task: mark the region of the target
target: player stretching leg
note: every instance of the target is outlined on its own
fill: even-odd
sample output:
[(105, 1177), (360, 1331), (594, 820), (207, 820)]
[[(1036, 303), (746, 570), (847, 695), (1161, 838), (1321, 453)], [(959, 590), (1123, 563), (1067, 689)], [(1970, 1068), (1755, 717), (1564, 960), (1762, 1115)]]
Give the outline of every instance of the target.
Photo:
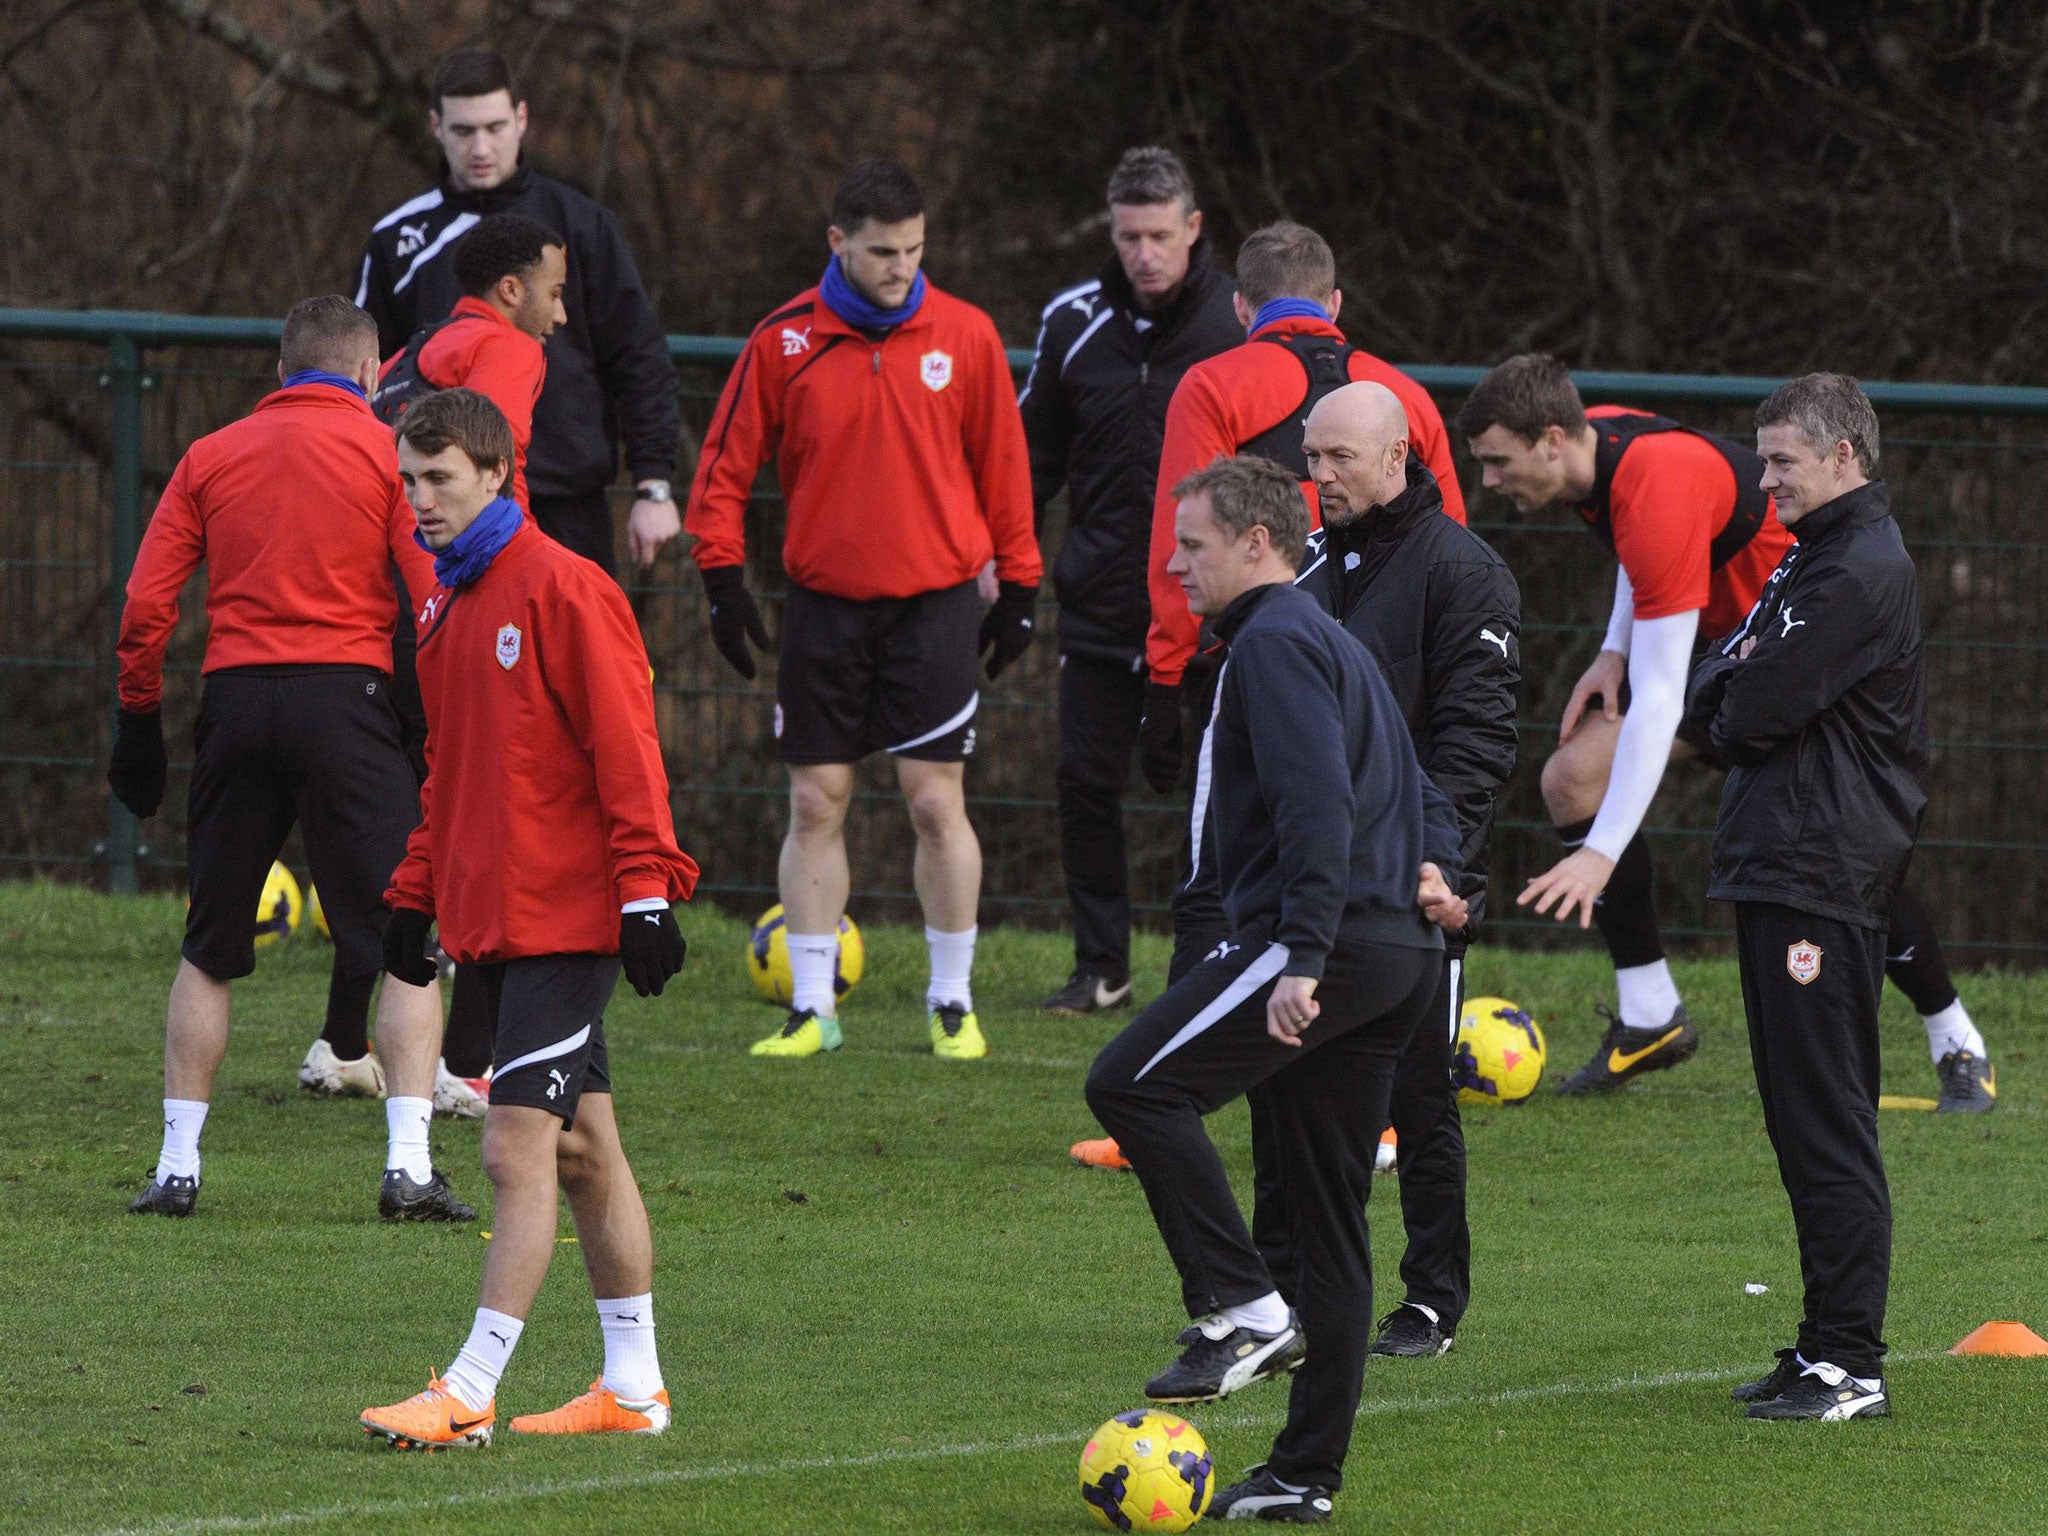
[(602, 1016), (621, 971), (642, 996), (659, 993), (685, 956), (670, 904), (691, 894), (698, 869), (675, 845), (644, 647), (625, 597), (597, 566), (544, 536), (502, 492), (513, 460), (511, 428), (482, 394), (450, 389), (414, 405), (400, 428), (399, 464), (440, 585), (422, 607), (418, 667), (429, 724), (424, 816), (391, 883), (383, 964), (401, 981), (431, 978), (429, 923), (456, 961), (479, 968), (496, 1012), (496, 1053), (482, 1151), (495, 1194), (494, 1228), (472, 1332), (447, 1372), (410, 1400), (362, 1413), (364, 1429), (404, 1449), (488, 1444), (495, 1424), (495, 1393), (554, 1254), (559, 1189), (570, 1205), (604, 1333), (605, 1370), (588, 1392), (553, 1412), (513, 1420), (515, 1433), (663, 1432), (670, 1414), (654, 1341), (650, 1225), (614, 1119)]
[[(1565, 367), (1543, 354), (1526, 354), (1506, 360), (1482, 379), (1460, 412), (1459, 426), (1484, 470), (1484, 485), (1507, 495), (1524, 513), (1560, 503), (1574, 510), (1618, 557), (1615, 604), (1601, 652), (1575, 686), (1562, 716), (1559, 747), (1542, 770), (1545, 804), (1569, 854), (1531, 882), (1518, 901), (1542, 913), (1599, 925), (1616, 969), (1619, 1009), (1591, 1062), (1558, 1084), (1567, 1095), (1616, 1089), (1642, 1073), (1677, 1066), (1693, 1055), (1699, 1039), (1671, 977), (1658, 930), (1651, 857), (1640, 827), (1668, 764), (1703, 755), (1676, 735), (1691, 661), (1741, 623), (1791, 543), (1760, 483), (1764, 467), (1752, 449), (1665, 418), (1610, 405), (1585, 408)], [(1903, 888), (1891, 908), (1886, 972), (1922, 1013), (1940, 1078), (1943, 1112), (1983, 1112), (1995, 1106), (1995, 1084), (1984, 1043), (1950, 982), (1926, 907)], [(1619, 703), (1624, 679), (1632, 697), (1625, 715)]]
[[(698, 461), (686, 522), (708, 594), (714, 644), (742, 677), (756, 674), (749, 642), (765, 648), (768, 636), (745, 582), (745, 518), (759, 468), (772, 454), (789, 513), (782, 558), (790, 581), (780, 651), (774, 728), (790, 778), (790, 824), (778, 867), (795, 997), (782, 1030), (754, 1045), (754, 1055), (803, 1058), (841, 1046), (834, 988), (837, 931), (851, 884), (843, 831), (857, 762), (880, 749), (893, 757), (916, 837), (914, 881), (924, 913), (931, 968), (926, 1000), (933, 1053), (958, 1061), (987, 1055), (970, 993), (982, 859), (964, 804), (964, 766), (975, 745), (978, 650), (992, 680), (1029, 647), (1040, 570), (1025, 437), (999, 336), (989, 316), (929, 284), (920, 270), (925, 234), (923, 194), (904, 167), (879, 160), (852, 169), (837, 190), (828, 238), (833, 254), (821, 283), (761, 321), (726, 384)], [(999, 586), (985, 614), (977, 579), (992, 557)]]
[[(160, 716), (163, 655), (178, 620), (178, 594), (202, 562), (208, 569), (205, 687), (195, 732), (189, 818), (190, 902), (181, 962), (167, 1006), (162, 1151), (150, 1182), (129, 1207), (138, 1214), (192, 1215), (201, 1179), (199, 1139), (229, 1035), (231, 982), (255, 969), (250, 915), (280, 846), (298, 822), (336, 946), (334, 986), (344, 1008), (367, 1009), (385, 917), (379, 896), (419, 815), (418, 786), (401, 745), (390, 693), (395, 562), (422, 591), (431, 583), (431, 564), (413, 542), (390, 437), (366, 402), (376, 371), (376, 331), (370, 317), (337, 295), (298, 303), (283, 323), (277, 389), (244, 420), (193, 443), (174, 473), (143, 540), (129, 585), (119, 638), (121, 716), (108, 777), (116, 795), (140, 818), (155, 814), (165, 786), (166, 754)], [(379, 1212), (388, 1219), (472, 1220), (431, 1163), (428, 1130), (442, 1022), (432, 976), (384, 986), (379, 1011), (389, 1142)]]

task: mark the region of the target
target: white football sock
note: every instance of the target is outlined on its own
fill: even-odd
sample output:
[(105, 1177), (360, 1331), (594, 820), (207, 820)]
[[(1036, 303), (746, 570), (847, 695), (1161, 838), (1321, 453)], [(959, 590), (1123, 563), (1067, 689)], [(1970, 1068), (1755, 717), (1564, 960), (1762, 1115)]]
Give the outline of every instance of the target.
[(801, 935), (788, 931), (785, 935), (793, 982), (792, 1007), (797, 1010), (811, 1009), (819, 1018), (836, 1016), (835, 974), (837, 969), (838, 939), (836, 931), (820, 935)]
[(925, 931), (930, 957), (930, 976), (926, 997), (928, 1009), (935, 1009), (943, 1003), (955, 1003), (972, 1012), (971, 977), (978, 925), (959, 932), (945, 932), (926, 925)]
[(482, 1306), (477, 1310), (470, 1337), (442, 1378), (446, 1387), (472, 1411), (483, 1412), (491, 1407), (500, 1380), (523, 1331), (524, 1321)]
[(431, 1181), (433, 1171), (429, 1135), (433, 1106), (430, 1098), (393, 1096), (386, 1099), (388, 1137), (387, 1170), (401, 1169), (416, 1183)]
[(1943, 1057), (1953, 1051), (1967, 1051), (1984, 1061), (1988, 1056), (1986, 1044), (1959, 997), (1937, 1014), (1923, 1016), (1931, 1055), (1937, 1066)]
[(1658, 1029), (1664, 1027), (1682, 1002), (1666, 960), (1660, 959), (1647, 965), (1617, 969), (1615, 973), (1618, 991), (1620, 1017), (1629, 1028)]
[(1236, 1327), (1246, 1328), (1258, 1333), (1272, 1335), (1283, 1331), (1289, 1324), (1288, 1308), (1276, 1289), (1251, 1302), (1224, 1308), (1221, 1315)]
[(605, 1346), (605, 1364), (602, 1385), (623, 1400), (641, 1402), (651, 1400), (664, 1386), (658, 1362), (651, 1293), (632, 1297), (596, 1300)]
[(156, 1171), (156, 1182), (161, 1183), (173, 1177), (198, 1177), (200, 1170), (199, 1138), (209, 1109), (207, 1102), (165, 1099), (163, 1103), (164, 1134)]

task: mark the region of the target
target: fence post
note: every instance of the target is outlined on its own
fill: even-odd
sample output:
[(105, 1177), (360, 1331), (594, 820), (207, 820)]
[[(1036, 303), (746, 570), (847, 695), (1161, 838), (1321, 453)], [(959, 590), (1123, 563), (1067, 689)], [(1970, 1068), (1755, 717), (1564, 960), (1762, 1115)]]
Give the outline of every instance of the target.
[[(109, 655), (117, 645), (125, 601), (125, 589), (135, 561), (142, 532), (141, 493), (142, 396), (144, 385), (141, 349), (132, 337), (118, 334), (110, 338), (107, 384), (111, 394), (111, 504), (109, 622)], [(108, 888), (117, 895), (137, 892), (138, 823), (134, 815), (110, 794), (107, 851)], [(111, 706), (117, 718), (119, 707), (117, 690)]]

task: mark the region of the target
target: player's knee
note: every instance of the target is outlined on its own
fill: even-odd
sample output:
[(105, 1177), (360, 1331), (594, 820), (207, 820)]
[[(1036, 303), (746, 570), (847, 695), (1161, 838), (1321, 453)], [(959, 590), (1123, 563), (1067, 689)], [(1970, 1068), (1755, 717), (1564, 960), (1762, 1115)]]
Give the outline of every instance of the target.
[(481, 1152), (483, 1169), (493, 1188), (501, 1193), (539, 1181), (554, 1182), (557, 1172), (546, 1156), (546, 1151), (529, 1137), (509, 1133), (491, 1134), (492, 1128), (487, 1121)]
[(919, 839), (943, 839), (960, 831), (966, 822), (963, 800), (958, 785), (943, 783), (917, 785), (906, 791), (906, 802), (914, 829)]
[(607, 1161), (588, 1141), (572, 1136), (564, 1136), (557, 1149), (556, 1178), (562, 1190), (572, 1196), (588, 1192), (601, 1184), (607, 1169)]
[(1562, 824), (1580, 820), (1596, 813), (1604, 786), (1587, 760), (1568, 748), (1561, 748), (1545, 761), (1541, 774), (1541, 790), (1546, 807), (1554, 823)]
[(850, 797), (850, 784), (843, 794), (837, 785), (811, 778), (801, 778), (792, 781), (790, 801), (793, 827), (801, 835), (828, 835), (839, 829), (843, 824)]

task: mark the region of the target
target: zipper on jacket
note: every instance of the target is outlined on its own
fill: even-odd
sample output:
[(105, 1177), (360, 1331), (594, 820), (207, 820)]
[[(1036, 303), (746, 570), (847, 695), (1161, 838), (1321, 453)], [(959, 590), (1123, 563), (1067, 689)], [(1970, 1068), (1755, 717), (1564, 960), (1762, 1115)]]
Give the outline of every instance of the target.
[(1149, 362), (1141, 360), (1139, 378), (1141, 386), (1147, 385), (1149, 379)]
[(879, 376), (881, 360), (881, 356), (879, 346), (872, 351), (872, 374)]

